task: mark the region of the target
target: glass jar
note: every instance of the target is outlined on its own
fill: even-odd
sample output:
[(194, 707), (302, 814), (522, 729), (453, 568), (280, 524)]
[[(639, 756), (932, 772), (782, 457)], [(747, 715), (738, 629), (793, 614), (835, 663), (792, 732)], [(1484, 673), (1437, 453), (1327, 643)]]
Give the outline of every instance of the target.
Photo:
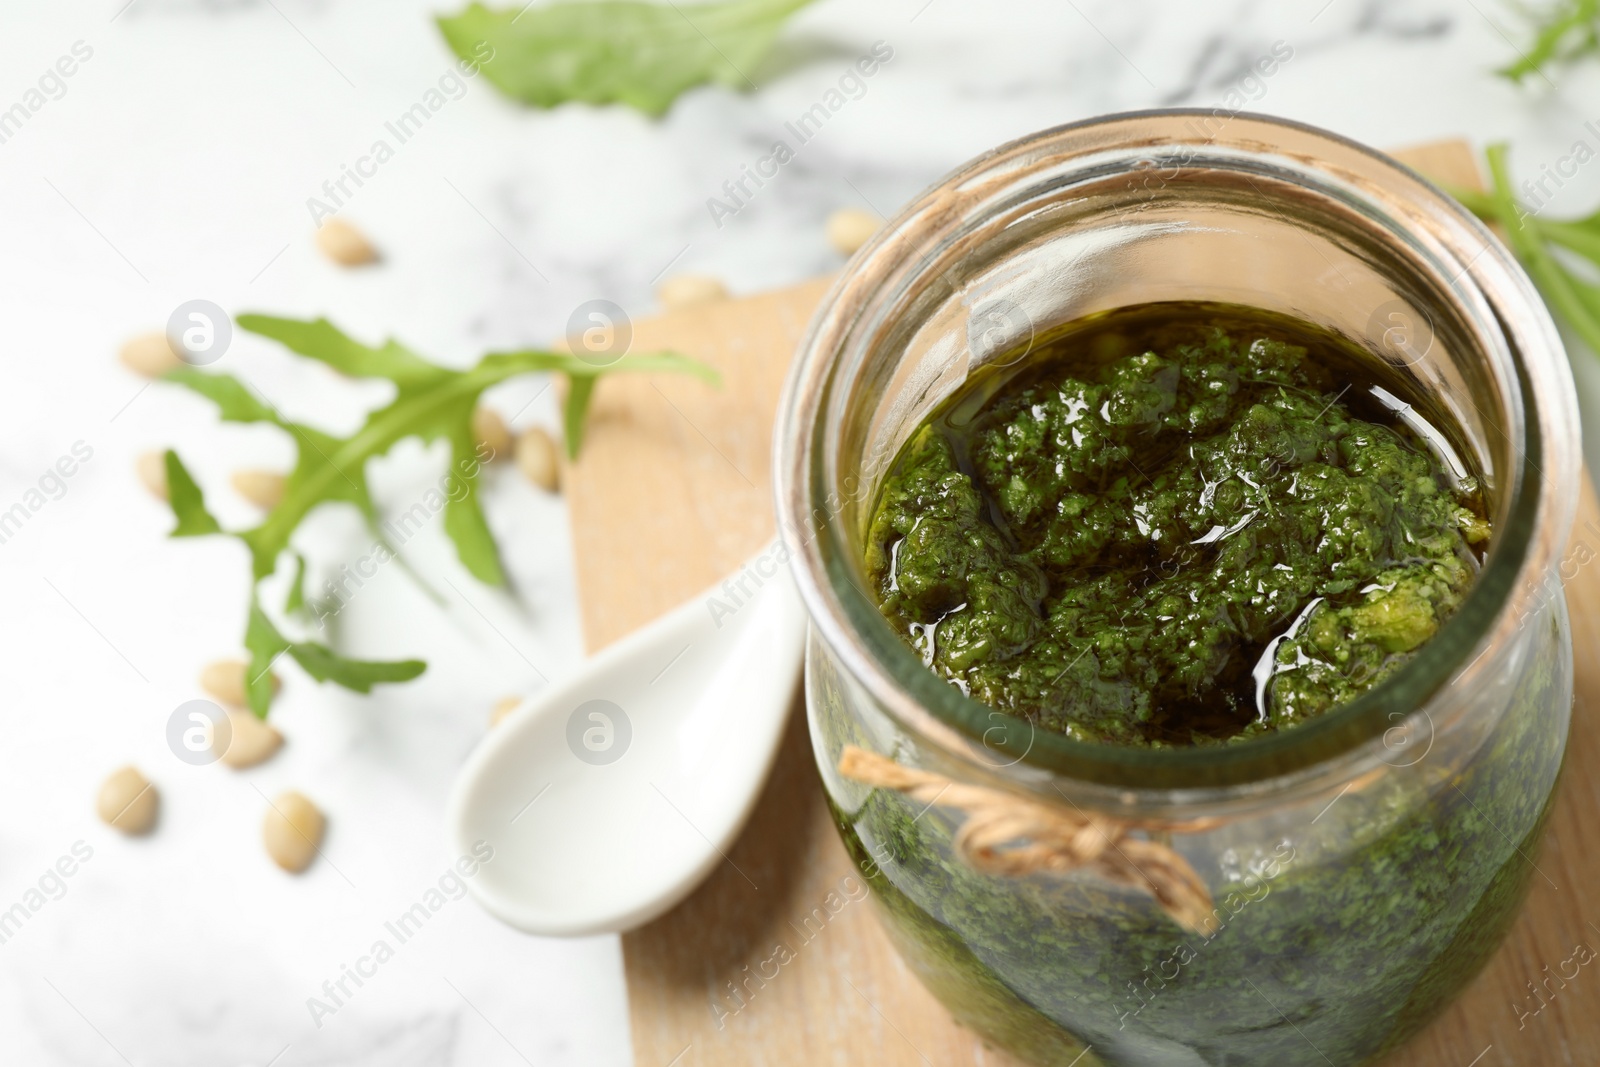
[[(982, 155), (921, 196), (852, 260), (811, 323), (780, 407), (775, 463), (780, 527), (812, 620), (806, 679), (811, 737), (844, 843), (874, 890), (890, 935), (909, 965), (960, 1021), (1036, 1064), (1280, 1067), (1287, 1063), (1364, 1064), (1402, 1043), (1463, 988), (1497, 948), (1535, 871), (1536, 848), (1564, 756), (1572, 693), (1572, 653), (1559, 572), (1580, 476), (1575, 398), (1560, 339), (1535, 290), (1505, 248), (1461, 207), (1396, 161), (1318, 129), (1261, 117), (1167, 110), (1114, 116), (1039, 133)], [(1224, 746), (1156, 749), (1091, 744), (1044, 731), (971, 700), (926, 669), (876, 609), (861, 558), (877, 487), (900, 447), (926, 414), (988, 360), (1011, 359), (1030, 336), (1096, 311), (1160, 300), (1226, 301), (1293, 315), (1345, 334), (1410, 382), (1421, 414), (1450, 433), (1437, 446), (1480, 472), (1495, 536), (1466, 602), (1399, 672), (1347, 705), (1287, 731)], [(982, 873), (957, 853), (962, 808), (866, 785), (837, 770), (849, 745), (956, 782), (1134, 826), (1133, 839), (1169, 846), (1205, 884), (1214, 922), (1185, 928), (1145, 892), (1085, 870), (1017, 875)]]

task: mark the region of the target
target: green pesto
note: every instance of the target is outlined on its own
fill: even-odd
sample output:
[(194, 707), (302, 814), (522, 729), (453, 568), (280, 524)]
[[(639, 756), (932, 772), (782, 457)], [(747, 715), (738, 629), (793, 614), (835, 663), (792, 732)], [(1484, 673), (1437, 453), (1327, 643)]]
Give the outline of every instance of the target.
[[(1491, 534), (1474, 480), (1456, 476), (1374, 390), (1404, 397), (1401, 385), (1363, 373), (1364, 359), (1341, 340), (1303, 324), (1229, 306), (1167, 304), (1105, 315), (1049, 338), (1017, 366), (983, 374), (933, 414), (900, 453), (880, 492), (864, 551), (883, 612), (934, 672), (990, 705), (1083, 740), (1149, 746), (1222, 744), (1300, 723), (1360, 694), (1403, 664), (1463, 600)], [(1068, 1067), (1264, 1067), (1373, 1064), (1413, 1035), (1471, 980), (1496, 949), (1524, 896), (1565, 750), (1572, 659), (1561, 602), (1545, 601), (1512, 638), (1495, 688), (1452, 696), (1466, 723), (1395, 756), (1396, 766), (1351, 783), (1329, 806), (1274, 821), (1272, 811), (1173, 841), (1213, 892), (1218, 928), (1208, 936), (1184, 932), (1146, 896), (1086, 875), (1003, 877), (979, 874), (954, 853), (959, 812), (831, 778), (833, 815), (909, 966), (964, 1024), (1030, 1062)], [(814, 732), (832, 758), (848, 743), (885, 751), (884, 726), (821, 659), (808, 676)], [(1428, 410), (1437, 440), (1452, 441), (1449, 421)], [(915, 765), (915, 744), (904, 738), (889, 750)]]
[[(1213, 892), (1220, 927), (1210, 936), (1185, 933), (1146, 897), (1087, 877), (997, 877), (972, 871), (952, 850), (959, 816), (892, 792), (832, 781), (829, 798), (847, 848), (872, 889), (892, 938), (911, 968), (961, 1021), (1029, 1062), (1056, 1067), (1277, 1067), (1289, 1064), (1368, 1065), (1402, 1044), (1449, 1003), (1493, 955), (1525, 895), (1563, 757), (1571, 689), (1570, 650), (1560, 603), (1551, 603), (1522, 630), (1489, 730), (1460, 762), (1442, 736), (1423, 757), (1340, 797), (1333, 807), (1280, 835), (1226, 833), (1222, 843), (1180, 842)], [(825, 750), (836, 754), (844, 744), (873, 744), (873, 734), (825, 666), (813, 665), (812, 724)]]
[(879, 492), (865, 558), (883, 613), (934, 671), (978, 700), (1080, 740), (1153, 746), (1219, 743), (1291, 727), (1353, 698), (1395, 671), (1461, 603), (1489, 534), (1473, 478), (1453, 476), (1430, 447), (1378, 400), (1358, 349), (1308, 324), (1231, 305), (1150, 304), (1092, 318), (1047, 341), (1017, 367), (984, 374), (933, 414), (904, 447)]

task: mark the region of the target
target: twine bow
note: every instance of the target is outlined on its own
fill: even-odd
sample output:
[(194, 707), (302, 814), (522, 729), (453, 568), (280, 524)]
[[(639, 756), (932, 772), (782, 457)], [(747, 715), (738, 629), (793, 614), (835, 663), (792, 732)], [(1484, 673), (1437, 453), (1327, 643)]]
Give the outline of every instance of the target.
[(981, 873), (1015, 877), (1041, 871), (1091, 870), (1109, 881), (1146, 891), (1183, 929), (1207, 936), (1219, 927), (1210, 892), (1188, 861), (1169, 846), (1130, 835), (1135, 828), (1195, 832), (1216, 824), (1214, 820), (1136, 823), (1107, 815), (1046, 805), (1008, 792), (958, 782), (934, 773), (910, 768), (852, 745), (844, 748), (837, 768), (843, 776), (867, 785), (898, 791), (926, 805), (961, 809), (967, 816), (954, 837), (954, 849), (964, 862)]

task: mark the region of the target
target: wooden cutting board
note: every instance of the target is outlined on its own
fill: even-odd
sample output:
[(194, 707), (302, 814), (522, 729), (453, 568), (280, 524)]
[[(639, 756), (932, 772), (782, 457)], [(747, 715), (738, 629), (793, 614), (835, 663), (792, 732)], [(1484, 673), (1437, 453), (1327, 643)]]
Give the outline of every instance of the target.
[[(898, 960), (867, 901), (851, 902), (818, 932), (799, 926), (852, 869), (826, 812), (798, 697), (773, 777), (730, 860), (672, 913), (622, 939), (637, 1067), (778, 1067), (782, 1065), (1007, 1065), (1015, 1063), (957, 1025)], [(790, 357), (829, 281), (821, 280), (789, 289), (690, 309), (634, 325), (633, 351), (672, 348), (709, 362), (724, 374), (720, 390), (677, 378), (613, 378), (599, 388), (586, 452), (566, 480), (587, 643), (591, 651), (610, 643), (731, 572), (773, 534), (769, 443), (777, 400)], [(1600, 1064), (1600, 968), (1584, 968), (1539, 1015), (1518, 1020), (1518, 1006), (1532, 1007), (1528, 984), (1558, 970), (1580, 942), (1600, 951), (1600, 907), (1583, 912), (1583, 900), (1600, 878), (1600, 567), (1582, 567), (1567, 588), (1577, 654), (1577, 688), (1570, 761), (1539, 865), (1555, 884), (1536, 878), (1522, 916), (1492, 964), (1459, 1002), (1389, 1064), (1435, 1067), (1498, 1067), (1515, 1064)], [(1419, 170), (1462, 184), (1479, 183), (1474, 157), (1462, 142), (1446, 142), (1397, 154)], [(773, 955), (780, 943), (795, 957), (735, 1013), (726, 988)], [(1586, 477), (1573, 543), (1600, 549), (1600, 512)]]

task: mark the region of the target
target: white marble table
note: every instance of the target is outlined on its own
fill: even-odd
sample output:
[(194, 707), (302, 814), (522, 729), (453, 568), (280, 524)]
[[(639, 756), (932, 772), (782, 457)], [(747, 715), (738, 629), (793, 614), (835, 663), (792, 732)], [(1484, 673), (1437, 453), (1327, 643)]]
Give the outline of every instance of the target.
[[(1562, 76), (1560, 88), (1518, 91), (1487, 73), (1511, 48), (1487, 17), (1515, 26), (1498, 0), (1317, 0), (1217, 3), (1014, 0), (824, 0), (797, 17), (753, 93), (695, 90), (658, 122), (619, 108), (520, 109), (473, 80), (348, 199), (345, 209), (384, 249), (381, 268), (344, 273), (315, 254), (307, 204), (452, 64), (422, 5), (384, 0), (5, 0), (0, 18), (0, 112), (82, 41), (72, 76), (0, 145), (0, 512), (80, 441), (93, 457), (0, 548), (0, 708), (7, 739), (0, 765), (0, 913), (23, 904), (0, 948), (0, 1061), (9, 1064), (619, 1065), (631, 1059), (617, 940), (534, 940), (502, 927), (467, 900), (451, 900), (331, 1014), (314, 1021), (306, 1003), (358, 959), (446, 870), (440, 810), (456, 767), (483, 732), (490, 703), (569, 669), (580, 654), (564, 509), (504, 469), (488, 477), (487, 508), (519, 590), (514, 600), (472, 583), (435, 529), (407, 544), (406, 556), (446, 594), (442, 611), (396, 568), (385, 568), (341, 614), (339, 642), (354, 654), (426, 657), (426, 676), (365, 698), (315, 684), (291, 667), (274, 718), (290, 741), (275, 760), (246, 773), (183, 764), (166, 748), (164, 725), (207, 659), (237, 653), (246, 592), (243, 550), (231, 540), (165, 541), (169, 517), (133, 479), (135, 454), (176, 444), (229, 524), (253, 515), (225, 486), (231, 468), (287, 463), (288, 446), (267, 428), (219, 427), (208, 404), (166, 387), (144, 388), (113, 359), (119, 343), (197, 296), (231, 309), (328, 316), (366, 339), (392, 332), (439, 360), (461, 365), (487, 349), (548, 341), (579, 302), (600, 295), (648, 315), (653, 281), (668, 269), (716, 273), (737, 293), (796, 282), (838, 265), (821, 232), (829, 211), (852, 204), (886, 212), (966, 157), (1014, 135), (1101, 112), (1154, 105), (1220, 105), (1254, 59), (1282, 41), (1293, 53), (1250, 104), (1385, 146), (1449, 136), (1514, 137), (1524, 173), (1559, 157), (1585, 130), (1600, 64)], [(780, 174), (719, 226), (706, 204), (878, 40), (894, 56)], [(294, 416), (345, 429), (380, 392), (339, 383), (257, 338), (239, 337), (225, 359)], [(299, 879), (272, 868), (258, 842), (266, 796), (293, 786), (311, 795), (331, 816), (325, 858)], [(159, 784), (164, 812), (153, 837), (127, 841), (93, 819), (93, 791), (108, 769), (131, 760)], [(388, 508), (412, 500), (441, 472), (443, 457), (410, 445), (372, 471), (375, 491)], [(303, 539), (327, 567), (363, 552), (367, 540), (350, 515), (327, 512)], [(554, 419), (549, 395), (523, 381), (490, 398), (521, 425)], [(1578, 214), (1600, 199), (1600, 168), (1580, 172), (1549, 209)], [(1600, 401), (1593, 355), (1577, 355), (1588, 404)], [(59, 881), (44, 873), (75, 848), (92, 856)]]

